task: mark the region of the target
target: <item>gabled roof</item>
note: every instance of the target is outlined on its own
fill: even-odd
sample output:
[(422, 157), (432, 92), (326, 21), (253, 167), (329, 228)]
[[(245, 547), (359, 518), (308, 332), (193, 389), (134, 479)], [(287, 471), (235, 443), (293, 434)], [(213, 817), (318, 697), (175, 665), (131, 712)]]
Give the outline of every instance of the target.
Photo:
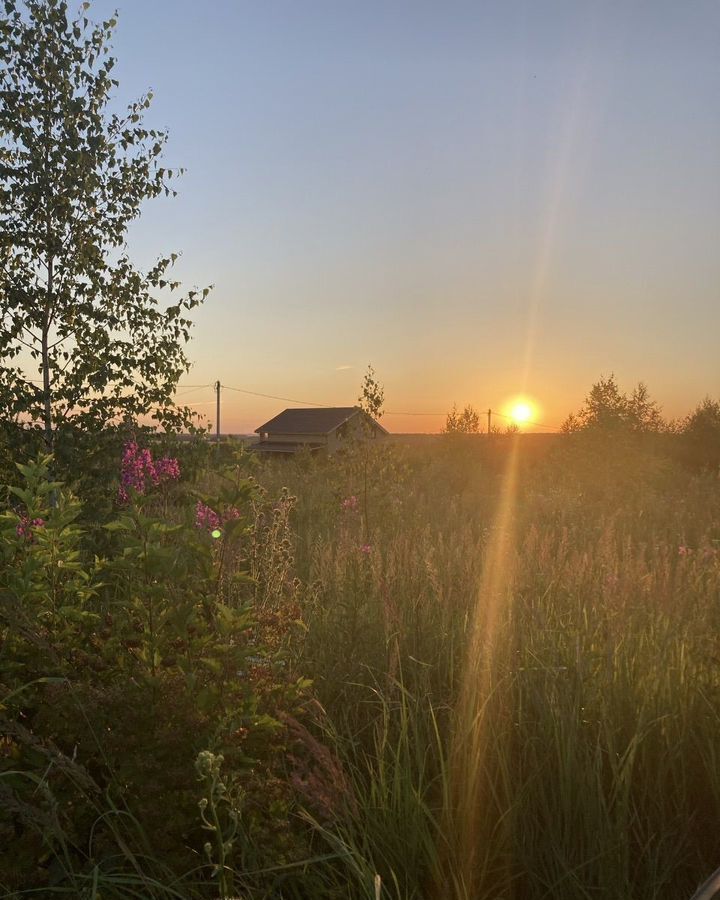
[(256, 429), (256, 433), (281, 434), (329, 434), (356, 415), (360, 415), (373, 422), (375, 426), (383, 432), (387, 433), (383, 427), (364, 413), (360, 407), (326, 407), (324, 408), (308, 408), (286, 409), (275, 417)]

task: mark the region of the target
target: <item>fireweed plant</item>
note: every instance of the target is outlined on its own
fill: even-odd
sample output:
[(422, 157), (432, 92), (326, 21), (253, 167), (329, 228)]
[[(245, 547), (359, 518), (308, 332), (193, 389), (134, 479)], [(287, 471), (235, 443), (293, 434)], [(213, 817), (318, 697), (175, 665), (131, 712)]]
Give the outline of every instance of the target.
[(131, 494), (142, 495), (154, 488), (162, 487), (164, 510), (167, 514), (168, 493), (167, 487), (170, 483), (178, 481), (180, 477), (180, 464), (176, 458), (165, 456), (154, 460), (151, 449), (139, 447), (136, 441), (128, 441), (123, 448), (120, 477), (117, 500), (121, 506), (129, 503)]
[[(7, 489), (7, 505), (0, 517), (0, 696), (6, 697), (0, 709), (0, 885), (5, 892), (52, 889), (88, 898), (94, 880), (129, 878), (145, 897), (160, 896), (170, 868), (177, 892), (166, 896), (226, 896), (230, 883), (241, 890), (264, 879), (248, 873), (305, 856), (305, 837), (283, 826), (295, 803), (289, 779), (283, 778), (284, 715), (300, 716), (310, 682), (298, 677), (289, 647), (299, 616), (289, 557), (284, 557), (284, 578), (261, 584), (271, 570), (251, 565), (267, 525), (255, 525), (259, 516), (275, 517), (276, 504), (245, 477), (219, 475), (219, 491), (200, 500), (183, 487), (177, 462), (128, 444), (121, 459), (118, 516), (103, 527), (108, 539), (103, 557), (95, 554), (87, 531), (78, 525), (83, 507), (61, 483), (50, 480), (50, 457), (18, 467), (22, 482)], [(211, 858), (205, 851), (207, 820), (199, 814), (195, 762), (203, 751), (223, 759), (227, 777), (235, 786), (233, 839), (224, 838)], [(115, 829), (117, 814), (136, 824), (127, 833)], [(162, 490), (170, 484), (175, 492), (169, 509)], [(258, 612), (254, 598), (263, 595), (264, 609)]]

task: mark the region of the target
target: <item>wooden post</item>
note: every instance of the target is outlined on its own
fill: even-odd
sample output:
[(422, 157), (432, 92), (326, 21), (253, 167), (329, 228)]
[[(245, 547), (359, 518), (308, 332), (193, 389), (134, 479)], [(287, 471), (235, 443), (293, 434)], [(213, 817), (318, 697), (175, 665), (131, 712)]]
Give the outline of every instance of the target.
[(215, 385), (216, 395), (216, 443), (219, 443), (220, 439), (220, 397), (221, 385), (219, 380), (217, 380)]
[(492, 411), (490, 408), (487, 410), (488, 432), (488, 436), (490, 436), (491, 432), (491, 419)]

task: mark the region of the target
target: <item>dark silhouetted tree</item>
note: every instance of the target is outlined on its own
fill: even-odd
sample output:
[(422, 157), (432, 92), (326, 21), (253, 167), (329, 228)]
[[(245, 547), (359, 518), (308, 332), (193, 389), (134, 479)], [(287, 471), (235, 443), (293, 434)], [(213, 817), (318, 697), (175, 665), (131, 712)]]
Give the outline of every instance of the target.
[(363, 410), (375, 420), (379, 420), (383, 416), (384, 394), (384, 389), (377, 379), (376, 373), (371, 365), (369, 365), (361, 386), (361, 392), (358, 398), (358, 403)]
[(609, 433), (614, 432), (657, 432), (664, 429), (665, 425), (656, 402), (651, 400), (646, 385), (640, 382), (630, 396), (621, 391), (616, 381), (615, 377), (612, 373), (609, 377), (601, 377), (599, 381), (593, 385), (583, 405), (577, 413), (569, 415), (561, 429), (567, 433), (592, 430)]
[(456, 404), (453, 404), (452, 410), (447, 414), (445, 426), (443, 430), (446, 434), (477, 434), (480, 430), (480, 414), (470, 405), (466, 405), (464, 409), (459, 413)]
[[(41, 431), (49, 448), (66, 424), (85, 431), (150, 414), (159, 425), (171, 431), (188, 422), (189, 410), (176, 408), (172, 398), (179, 378), (189, 367), (184, 351), (191, 324), (186, 313), (203, 301), (208, 289), (176, 296), (180, 286), (170, 273), (176, 254), (161, 259), (145, 274), (132, 265), (125, 248), (127, 228), (139, 215), (143, 200), (172, 192), (167, 183), (176, 174), (160, 165), (167, 134), (144, 127), (143, 116), (151, 101), (149, 92), (120, 115), (109, 111), (115, 61), (109, 50), (115, 18), (94, 25), (85, 17), (89, 4), (83, 2), (78, 19), (70, 18), (65, 0), (5, 0), (0, 18), (0, 408), (5, 421), (23, 421)], [(165, 288), (171, 294), (165, 303), (159, 302)]]
[(715, 468), (720, 466), (720, 402), (711, 399), (707, 396), (686, 419), (680, 423), (679, 429), (684, 450), (683, 456), (686, 461), (695, 465)]

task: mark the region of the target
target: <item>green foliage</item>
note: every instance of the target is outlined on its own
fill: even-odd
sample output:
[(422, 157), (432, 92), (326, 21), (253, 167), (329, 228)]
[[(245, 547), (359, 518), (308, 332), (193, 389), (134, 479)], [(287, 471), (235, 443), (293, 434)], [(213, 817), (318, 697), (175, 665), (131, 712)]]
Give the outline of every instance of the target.
[(206, 842), (203, 849), (212, 867), (212, 877), (217, 878), (220, 900), (226, 900), (233, 891), (233, 870), (225, 863), (230, 855), (237, 832), (240, 813), (239, 804), (234, 796), (233, 785), (228, 786), (221, 773), (224, 757), (204, 750), (198, 756), (195, 765), (199, 777), (205, 788), (205, 794), (198, 803), (204, 829), (208, 831), (211, 839)]
[(168, 182), (178, 174), (160, 165), (166, 135), (142, 124), (151, 93), (130, 105), (125, 115), (108, 112), (112, 90), (117, 87), (109, 44), (116, 22), (114, 18), (92, 25), (85, 16), (87, 4), (76, 19), (70, 19), (65, 0), (6, 0), (0, 26), (0, 351), (0, 399), (5, 421), (23, 420), (41, 429), (49, 448), (57, 432), (71, 427), (85, 431), (104, 428), (110, 422), (150, 414), (165, 428), (174, 429), (190, 422), (190, 410), (175, 407), (172, 392), (188, 365), (183, 349), (191, 324), (186, 314), (203, 301), (209, 290), (192, 291), (160, 306), (162, 290), (179, 291), (170, 271), (178, 255), (161, 258), (146, 275), (136, 270), (123, 249), (128, 226), (139, 214), (143, 200), (172, 192)]
[(499, 897), (629, 900), (687, 897), (718, 864), (706, 823), (720, 816), (720, 763), (715, 732), (720, 710), (720, 681), (716, 670), (720, 560), (717, 476), (680, 466), (645, 442), (617, 442), (617, 465), (605, 479), (593, 441), (523, 436), (514, 441), (479, 441), (473, 453), (448, 453), (441, 438), (373, 455), (368, 495), (374, 511), (372, 544), (366, 553), (364, 513), (357, 494), (363, 475), (351, 455), (251, 465), (243, 453), (166, 495), (158, 485), (119, 509), (103, 529), (86, 527), (78, 500), (51, 478), (48, 458), (23, 466), (0, 522), (0, 885), (8, 896), (32, 889), (75, 896), (347, 900), (495, 900)]
[(99, 618), (89, 602), (97, 595), (99, 581), (96, 570), (87, 571), (81, 559), (80, 544), (83, 532), (76, 523), (81, 508), (72, 496), (60, 490), (61, 484), (49, 480), (49, 457), (44, 457), (35, 465), (17, 465), (25, 480), (24, 487), (8, 487), (9, 495), (22, 511), (7, 510), (0, 518), (0, 596), (2, 603), (0, 618), (5, 628), (2, 650), (3, 670), (7, 673), (65, 676), (72, 671), (75, 658)]
[[(5, 800), (0, 822), (11, 856), (39, 860), (14, 880), (19, 889), (51, 884), (75, 894), (96, 869), (107, 875), (111, 857), (124, 877), (140, 873), (149, 885), (164, 868), (132, 860), (136, 852), (163, 859), (177, 876), (196, 868), (203, 841), (192, 765), (201, 751), (225, 756), (232, 780), (242, 779), (247, 814), (236, 839), (223, 838), (227, 868), (249, 859), (258, 867), (273, 861), (272, 852), (295, 853), (292, 840), (274, 835), (275, 817), (292, 803), (289, 791), (276, 776), (284, 742), (278, 711), (296, 711), (308, 683), (294, 675), (284, 633), (300, 615), (287, 594), (288, 567), (281, 578), (267, 566), (251, 574), (249, 560), (259, 556), (252, 544), (266, 535), (265, 525), (255, 530), (256, 515), (272, 519), (273, 511), (247, 478), (223, 476), (215, 493), (203, 495), (223, 519), (217, 538), (195, 524), (190, 495), (175, 511), (175, 522), (160, 491), (137, 497), (105, 526), (104, 555), (93, 554), (89, 534), (77, 525), (82, 506), (60, 483), (49, 480), (51, 460), (47, 457), (18, 467), (24, 483), (8, 487), (9, 506), (0, 519), (0, 692), (0, 787)], [(104, 805), (131, 812), (141, 825), (131, 840), (120, 830), (106, 829)], [(216, 862), (200, 869), (210, 881), (218, 882)], [(0, 854), (0, 881), (11, 859)], [(165, 805), (172, 796), (171, 822)]]

